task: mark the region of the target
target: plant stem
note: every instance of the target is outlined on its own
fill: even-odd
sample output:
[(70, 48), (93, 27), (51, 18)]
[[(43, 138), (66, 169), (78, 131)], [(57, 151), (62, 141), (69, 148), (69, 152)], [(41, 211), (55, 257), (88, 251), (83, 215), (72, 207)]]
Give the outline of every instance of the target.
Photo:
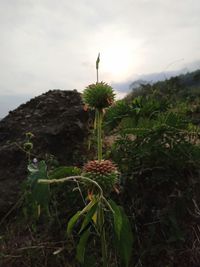
[(102, 159), (102, 120), (103, 114), (102, 109), (98, 109), (96, 110), (97, 114), (97, 136), (98, 152), (98, 161), (100, 162)]
[[(99, 208), (99, 213), (98, 220), (101, 243), (102, 256), (103, 260), (103, 267), (108, 267), (107, 258), (107, 254), (106, 237), (104, 223), (104, 212), (102, 203), (100, 203)], [(98, 161), (100, 162), (102, 159), (102, 125), (103, 113), (102, 109), (98, 109), (96, 110), (97, 114), (97, 135), (98, 153)]]
[(39, 183), (47, 184), (62, 183), (69, 181), (78, 182), (75, 180), (85, 180), (93, 184), (98, 188), (100, 193), (100, 197), (104, 196), (103, 195), (103, 191), (102, 189), (97, 182), (87, 177), (81, 176), (77, 175), (79, 176), (71, 176), (58, 179), (39, 179), (38, 182)]
[(100, 232), (101, 246), (103, 262), (103, 267), (108, 267), (108, 265), (107, 258), (108, 260), (107, 252), (106, 239), (104, 223), (104, 212), (103, 208), (102, 203), (100, 203), (99, 210), (99, 222)]
[(97, 84), (99, 82), (99, 78), (98, 69), (97, 70)]

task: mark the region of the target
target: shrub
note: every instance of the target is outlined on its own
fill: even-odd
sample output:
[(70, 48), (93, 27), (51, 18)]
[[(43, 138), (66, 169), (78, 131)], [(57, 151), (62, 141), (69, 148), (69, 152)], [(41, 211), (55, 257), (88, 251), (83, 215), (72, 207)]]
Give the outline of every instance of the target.
[[(168, 113), (159, 116), (152, 122), (151, 128), (141, 127), (123, 129), (120, 137), (115, 144), (112, 150), (113, 159), (118, 165), (121, 172), (124, 183), (124, 192), (123, 197), (124, 205), (129, 209), (128, 213), (134, 218), (135, 228), (135, 233), (138, 242), (135, 246), (136, 255), (141, 259), (144, 266), (173, 266), (178, 262), (178, 266), (191, 266), (189, 262), (196, 260), (192, 251), (188, 257), (188, 248), (191, 248), (196, 239), (193, 232), (191, 235), (191, 228), (195, 221), (195, 216), (198, 217), (196, 209), (200, 203), (199, 195), (200, 185), (200, 146), (196, 143), (199, 137), (198, 131), (194, 132), (194, 128), (176, 114)], [(179, 262), (183, 254), (188, 260)], [(177, 249), (181, 249), (181, 254), (177, 253)], [(199, 253), (196, 262), (200, 260)]]

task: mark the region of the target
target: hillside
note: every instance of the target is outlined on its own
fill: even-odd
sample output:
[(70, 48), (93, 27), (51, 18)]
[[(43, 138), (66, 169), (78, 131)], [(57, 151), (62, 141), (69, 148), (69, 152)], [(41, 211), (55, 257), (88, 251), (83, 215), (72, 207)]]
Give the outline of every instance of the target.
[[(200, 233), (199, 229), (200, 219), (200, 172), (199, 81), (199, 71), (153, 84), (141, 85), (123, 100), (115, 102), (113, 88), (103, 82), (89, 85), (83, 93), (82, 98), (79, 93), (71, 91), (51, 91), (31, 100), (14, 111), (0, 122), (1, 160), (0, 172), (2, 204), (2, 208), (8, 207), (8, 211), (2, 212), (4, 218), (0, 220), (0, 266), (11, 267), (33, 266), (38, 267), (42, 266), (55, 267), (61, 266), (72, 267), (80, 266), (103, 267), (136, 267), (140, 266), (147, 267), (200, 267)], [(89, 114), (95, 107), (95, 121)], [(111, 137), (110, 143), (106, 142)]]
[(190, 120), (195, 124), (200, 124), (200, 104), (199, 106), (200, 100), (200, 70), (196, 70), (196, 71), (182, 75), (177, 76), (161, 81), (151, 84), (141, 80), (141, 83), (138, 83), (138, 86), (133, 88), (131, 93), (130, 93), (125, 97), (124, 101), (130, 103), (136, 98), (140, 97), (148, 99), (149, 98), (156, 100), (154, 101), (163, 102), (168, 105), (168, 110), (174, 111), (185, 115)]
[(196, 102), (200, 97), (200, 70), (196, 70), (196, 71), (190, 73), (184, 74), (177, 76), (172, 77), (163, 81), (159, 81), (155, 83), (151, 84), (144, 81), (135, 82), (132, 86), (132, 92), (126, 98), (130, 98), (138, 96), (144, 96), (153, 94), (158, 97), (163, 98), (168, 98), (170, 101), (177, 102), (181, 101), (186, 102)]

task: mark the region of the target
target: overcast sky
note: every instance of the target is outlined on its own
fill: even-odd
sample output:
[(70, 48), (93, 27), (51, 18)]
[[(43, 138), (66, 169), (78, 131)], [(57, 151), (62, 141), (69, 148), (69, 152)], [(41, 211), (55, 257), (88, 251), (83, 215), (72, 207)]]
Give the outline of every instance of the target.
[[(89, 84), (96, 81), (95, 63), (98, 52), (101, 52), (100, 73), (100, 79), (112, 84), (121, 85), (138, 78), (140, 75), (181, 69), (191, 66), (199, 67), (200, 53), (200, 0), (93, 0), (77, 0), (73, 1), (65, 0), (0, 0), (0, 105), (3, 106), (3, 99), (7, 96), (16, 96), (20, 99), (38, 95), (50, 89), (57, 88), (68, 90), (76, 88), (81, 91)], [(4, 103), (4, 112), (14, 106)]]

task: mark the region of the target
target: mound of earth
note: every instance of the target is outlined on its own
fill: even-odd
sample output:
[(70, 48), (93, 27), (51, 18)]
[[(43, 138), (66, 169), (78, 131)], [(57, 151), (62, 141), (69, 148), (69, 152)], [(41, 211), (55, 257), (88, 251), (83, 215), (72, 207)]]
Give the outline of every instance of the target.
[(23, 104), (13, 111), (12, 111), (4, 119), (0, 121), (0, 206), (0, 214), (5, 214), (12, 205), (17, 201), (21, 186), (22, 181), (27, 177), (27, 156), (22, 149), (27, 132), (31, 132), (34, 136), (32, 141), (34, 145), (33, 154), (36, 158), (41, 159), (45, 157), (45, 154), (55, 156), (60, 164), (73, 165), (81, 165), (84, 159), (83, 156), (85, 154), (85, 141), (88, 135), (88, 126), (89, 116), (88, 112), (84, 111), (81, 96), (76, 90), (72, 91), (50, 90), (50, 91), (32, 99), (25, 104)]

